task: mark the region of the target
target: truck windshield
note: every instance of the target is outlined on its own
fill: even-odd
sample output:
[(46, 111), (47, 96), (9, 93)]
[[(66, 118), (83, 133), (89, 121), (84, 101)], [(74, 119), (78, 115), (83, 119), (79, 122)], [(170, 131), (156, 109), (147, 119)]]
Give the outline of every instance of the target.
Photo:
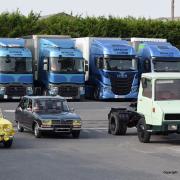
[(32, 58), (20, 57), (0, 57), (0, 72), (7, 73), (32, 73)]
[(84, 71), (84, 61), (82, 59), (78, 58), (60, 58), (62, 59), (56, 58), (51, 58), (50, 61), (50, 71), (61, 73), (83, 73)]
[(38, 99), (34, 101), (34, 104), (33, 109), (35, 112), (47, 114), (52, 113), (58, 113), (65, 112), (69, 112), (69, 108), (67, 104), (67, 101), (65, 100), (49, 99)]
[(157, 60), (159, 61), (153, 61), (154, 65), (154, 71), (157, 72), (180, 72), (180, 61), (161, 61)]
[(133, 60), (131, 59), (105, 59), (105, 68), (106, 70), (115, 71), (120, 71), (129, 70), (133, 70), (136, 68), (133, 68)]
[(180, 79), (173, 79), (169, 80), (170, 79), (166, 80), (156, 80), (155, 87), (155, 100), (159, 101), (166, 100), (180, 100)]

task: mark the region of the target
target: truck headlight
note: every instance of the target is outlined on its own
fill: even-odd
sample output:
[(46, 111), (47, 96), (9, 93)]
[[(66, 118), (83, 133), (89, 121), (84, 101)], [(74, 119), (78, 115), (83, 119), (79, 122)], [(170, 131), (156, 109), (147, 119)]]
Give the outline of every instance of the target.
[(5, 91), (6, 88), (4, 87), (0, 87), (0, 91)]
[(58, 93), (58, 87), (51, 86), (50, 88), (49, 86), (49, 93), (52, 95), (57, 95)]

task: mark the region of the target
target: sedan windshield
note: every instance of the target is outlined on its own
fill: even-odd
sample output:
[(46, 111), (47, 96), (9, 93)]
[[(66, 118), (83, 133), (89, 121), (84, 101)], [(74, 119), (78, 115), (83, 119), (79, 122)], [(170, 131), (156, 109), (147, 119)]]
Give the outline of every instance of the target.
[(65, 73), (80, 73), (84, 72), (84, 61), (82, 59), (78, 58), (60, 58), (62, 59), (56, 58), (51, 58), (50, 61), (50, 70), (54, 72)]
[(156, 80), (155, 87), (155, 100), (159, 101), (166, 100), (180, 100), (180, 80), (178, 79), (173, 79), (171, 80)]
[(154, 63), (154, 71), (157, 72), (180, 72), (180, 61), (153, 61)]
[(7, 73), (31, 73), (32, 71), (32, 58), (20, 57), (0, 57), (0, 72)]
[(54, 113), (69, 112), (69, 108), (67, 104), (67, 101), (63, 100), (51, 99), (38, 99), (34, 101), (34, 105), (33, 110), (36, 112), (47, 114), (50, 113)]
[(105, 59), (105, 69), (108, 70), (113, 71), (117, 71), (121, 70), (119, 71), (130, 70), (134, 70), (133, 65), (133, 60), (131, 59)]

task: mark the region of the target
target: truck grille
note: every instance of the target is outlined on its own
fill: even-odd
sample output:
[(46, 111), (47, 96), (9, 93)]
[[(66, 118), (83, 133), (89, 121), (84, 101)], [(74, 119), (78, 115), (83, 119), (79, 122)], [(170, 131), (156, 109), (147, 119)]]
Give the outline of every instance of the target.
[(165, 118), (163, 119), (168, 120), (179, 120), (180, 122), (180, 114), (165, 114)]
[(73, 97), (78, 96), (78, 87), (68, 86), (61, 86), (63, 87), (59, 87), (59, 93), (57, 93), (61, 96), (66, 97)]
[(52, 126), (58, 128), (71, 128), (73, 124), (73, 120), (65, 120), (67, 121), (61, 120), (52, 120)]
[(22, 86), (10, 86), (6, 87), (6, 94), (10, 96), (24, 96), (26, 93), (26, 88)]
[(125, 78), (119, 78), (111, 76), (110, 79), (112, 88), (112, 92), (115, 94), (120, 95), (125, 95), (130, 93), (133, 80), (134, 76), (132, 75), (130, 76), (129, 76)]

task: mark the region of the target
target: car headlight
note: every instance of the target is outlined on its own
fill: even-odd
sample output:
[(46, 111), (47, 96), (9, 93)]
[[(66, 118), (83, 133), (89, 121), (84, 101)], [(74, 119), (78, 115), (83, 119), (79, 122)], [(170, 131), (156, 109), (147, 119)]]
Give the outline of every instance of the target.
[(12, 126), (10, 125), (4, 125), (3, 128), (4, 131), (7, 132), (11, 131), (12, 130)]
[(81, 126), (81, 120), (74, 120), (73, 122), (73, 126)]
[(0, 87), (0, 91), (5, 91), (6, 88), (4, 87)]
[(52, 124), (52, 120), (42, 120), (42, 125), (44, 125), (51, 126)]

